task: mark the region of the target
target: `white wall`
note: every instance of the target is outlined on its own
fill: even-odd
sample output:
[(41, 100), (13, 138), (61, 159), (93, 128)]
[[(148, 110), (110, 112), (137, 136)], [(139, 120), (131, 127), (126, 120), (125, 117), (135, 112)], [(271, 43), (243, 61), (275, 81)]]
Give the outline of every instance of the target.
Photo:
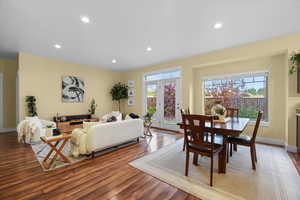
[(0, 129), (3, 128), (3, 124), (4, 118), (3, 120), (4, 113), (3, 115), (4, 110), (3, 105), (3, 99), (4, 95), (3, 90), (3, 77), (4, 79), (3, 73), (0, 73)]

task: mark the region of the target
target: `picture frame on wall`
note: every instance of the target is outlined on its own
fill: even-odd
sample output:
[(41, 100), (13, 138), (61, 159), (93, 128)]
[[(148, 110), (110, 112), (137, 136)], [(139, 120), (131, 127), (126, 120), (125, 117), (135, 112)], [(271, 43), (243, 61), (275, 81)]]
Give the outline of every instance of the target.
[(85, 90), (85, 83), (83, 78), (75, 76), (63, 76), (62, 79), (62, 102), (67, 103), (80, 103), (84, 102)]
[(135, 93), (134, 90), (130, 89), (128, 91), (128, 96), (130, 97), (134, 96)]
[(129, 80), (128, 82), (128, 86), (129, 88), (133, 88), (135, 84), (136, 83), (132, 80)]
[(133, 106), (135, 103), (134, 99), (128, 99), (128, 106)]

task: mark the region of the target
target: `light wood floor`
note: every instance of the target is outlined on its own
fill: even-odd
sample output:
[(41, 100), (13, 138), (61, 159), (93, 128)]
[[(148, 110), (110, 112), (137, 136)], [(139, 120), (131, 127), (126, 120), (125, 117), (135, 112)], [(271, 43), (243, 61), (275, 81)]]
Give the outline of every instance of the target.
[(157, 199), (161, 200), (168, 199), (197, 199), (197, 198), (182, 191), (136, 169), (128, 165), (128, 163), (140, 157), (157, 150), (169, 144), (173, 143), (178, 139), (182, 137), (181, 135), (160, 133), (154, 135), (151, 140), (144, 141), (95, 158), (87, 160), (49, 172), (43, 172), (30, 146), (26, 146), (17, 143), (16, 133), (8, 133), (6, 134), (0, 134), (0, 199), (10, 200), (21, 199), (73, 199), (71, 200), (80, 199), (114, 199), (118, 200), (127, 199)]

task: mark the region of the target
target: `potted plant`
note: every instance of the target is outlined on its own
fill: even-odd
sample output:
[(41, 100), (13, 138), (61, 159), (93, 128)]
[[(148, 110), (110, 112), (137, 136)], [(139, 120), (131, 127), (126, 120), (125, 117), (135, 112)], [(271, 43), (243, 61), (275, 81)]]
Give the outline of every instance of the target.
[(144, 117), (145, 122), (152, 122), (152, 118), (154, 114), (156, 111), (155, 109), (150, 109), (152, 108), (148, 109), (148, 110), (145, 116)]
[(115, 84), (111, 90), (110, 93), (112, 97), (113, 102), (114, 101), (118, 101), (119, 112), (120, 110), (121, 112), (121, 100), (124, 99), (128, 99), (128, 86), (125, 84), (118, 82), (120, 83)]
[(144, 127), (146, 128), (144, 134), (146, 136), (152, 136), (151, 130), (150, 130), (152, 123), (152, 118), (154, 114), (156, 111), (156, 109), (155, 108), (152, 108), (148, 109), (148, 110), (146, 114), (143, 118), (144, 118)]
[(95, 115), (95, 111), (98, 105), (96, 103), (94, 98), (93, 98), (90, 104), (90, 107), (88, 111), (90, 115), (91, 113), (92, 119)]
[(296, 50), (292, 52), (289, 59), (290, 63), (289, 73), (292, 74), (298, 71), (299, 71), (300, 57), (300, 50)]
[(25, 102), (27, 103), (28, 112), (28, 116), (32, 117), (37, 116), (36, 100), (35, 96), (26, 96)]
[(52, 125), (47, 125), (45, 131), (45, 135), (46, 137), (50, 137), (53, 136), (53, 132), (54, 126)]

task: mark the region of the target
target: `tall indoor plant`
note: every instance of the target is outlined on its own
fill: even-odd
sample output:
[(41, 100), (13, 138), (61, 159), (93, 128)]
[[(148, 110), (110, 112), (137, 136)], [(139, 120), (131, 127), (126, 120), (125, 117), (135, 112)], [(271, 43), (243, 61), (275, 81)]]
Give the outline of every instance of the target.
[(112, 88), (110, 92), (113, 101), (118, 101), (119, 112), (121, 109), (121, 100), (124, 99), (128, 99), (128, 86), (125, 84), (118, 82), (120, 83), (115, 84)]
[(37, 116), (36, 100), (35, 96), (26, 96), (26, 99), (25, 100), (27, 104), (28, 114), (28, 116), (32, 117)]
[(289, 73), (292, 74), (300, 70), (299, 68), (300, 66), (299, 67), (300, 63), (300, 50), (296, 50), (292, 52), (289, 59), (290, 63)]

